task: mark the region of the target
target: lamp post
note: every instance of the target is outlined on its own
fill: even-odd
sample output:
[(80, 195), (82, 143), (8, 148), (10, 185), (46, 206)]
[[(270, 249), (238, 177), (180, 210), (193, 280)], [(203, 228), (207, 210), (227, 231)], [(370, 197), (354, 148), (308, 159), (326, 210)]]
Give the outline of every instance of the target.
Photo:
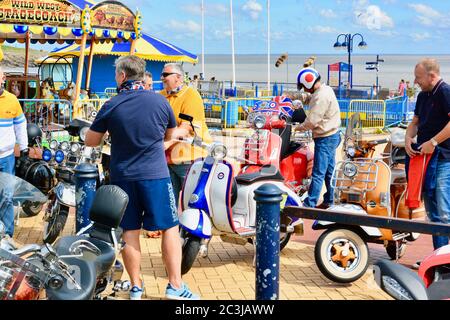
[[(334, 43), (334, 48), (339, 50), (340, 49), (345, 49), (346, 47), (348, 54), (348, 58), (349, 72), (348, 81), (350, 85), (351, 88), (352, 86), (352, 77), (353, 69), (351, 65), (351, 54), (353, 51), (353, 42), (355, 37), (358, 36), (361, 38), (361, 42), (357, 45), (360, 49), (364, 49), (367, 47), (367, 43), (364, 41), (364, 37), (359, 33), (355, 33), (357, 34), (341, 34), (337, 36), (337, 39), (335, 45)], [(344, 42), (339, 42), (339, 38), (343, 36), (344, 38)]]

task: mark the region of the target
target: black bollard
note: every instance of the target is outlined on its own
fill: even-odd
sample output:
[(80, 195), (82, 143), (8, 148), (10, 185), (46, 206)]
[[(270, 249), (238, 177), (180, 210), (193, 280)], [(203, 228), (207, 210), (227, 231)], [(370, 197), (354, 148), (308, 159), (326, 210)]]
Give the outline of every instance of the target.
[(76, 233), (88, 226), (91, 222), (89, 218), (89, 213), (93, 203), (95, 197), (97, 180), (98, 176), (98, 171), (96, 166), (92, 164), (86, 163), (82, 163), (75, 168), (76, 194)]
[(277, 187), (271, 184), (264, 184), (255, 191), (255, 199), (257, 203), (256, 216), (256, 283), (255, 288), (256, 300), (279, 300), (279, 269), (280, 237), (280, 204), (282, 200), (282, 191)]

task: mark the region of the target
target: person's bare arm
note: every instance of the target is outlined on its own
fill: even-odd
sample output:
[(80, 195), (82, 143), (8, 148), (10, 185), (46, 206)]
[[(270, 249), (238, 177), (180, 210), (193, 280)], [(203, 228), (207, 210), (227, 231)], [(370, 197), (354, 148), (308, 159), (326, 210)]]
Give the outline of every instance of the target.
[(413, 140), (417, 135), (418, 130), (419, 118), (415, 115), (412, 121), (409, 125), (406, 131), (405, 144), (405, 148), (408, 155), (411, 158), (419, 154), (420, 154), (420, 152), (413, 150), (412, 147)]
[(93, 131), (89, 129), (87, 133), (86, 134), (85, 145), (89, 147), (95, 147), (99, 146), (102, 142), (105, 135), (105, 133), (101, 133)]
[[(450, 138), (450, 122), (449, 122), (446, 127), (437, 134), (433, 139), (439, 144)], [(421, 145), (420, 148), (422, 154), (430, 154), (434, 153), (435, 149), (435, 148), (432, 143), (431, 140), (429, 140)]]

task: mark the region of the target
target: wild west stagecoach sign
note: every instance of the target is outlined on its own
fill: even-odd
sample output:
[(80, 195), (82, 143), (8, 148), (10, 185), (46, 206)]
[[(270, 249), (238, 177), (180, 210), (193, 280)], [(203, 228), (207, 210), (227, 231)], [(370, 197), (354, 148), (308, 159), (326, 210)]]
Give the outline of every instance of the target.
[(81, 14), (80, 9), (66, 1), (46, 0), (0, 0), (0, 23), (23, 24), (48, 25), (76, 27), (80, 25), (80, 18)]

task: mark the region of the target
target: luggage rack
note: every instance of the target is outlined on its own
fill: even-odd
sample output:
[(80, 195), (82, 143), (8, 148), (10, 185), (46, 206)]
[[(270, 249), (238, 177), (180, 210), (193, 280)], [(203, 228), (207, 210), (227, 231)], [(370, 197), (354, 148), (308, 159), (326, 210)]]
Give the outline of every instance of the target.
[[(356, 195), (358, 199), (354, 201), (359, 201), (359, 197), (361, 195), (365, 198), (367, 192), (375, 191), (378, 179), (378, 167), (375, 163), (380, 159), (371, 159), (359, 158), (352, 161), (341, 161), (337, 163), (331, 181), (332, 185), (336, 192), (340, 192), (350, 195), (348, 196)], [(354, 178), (349, 177), (345, 176), (344, 171), (344, 167), (348, 164), (352, 164), (356, 166), (357, 172)], [(355, 179), (362, 174), (366, 175), (368, 179)], [(351, 185), (345, 185), (341, 182), (351, 182)], [(362, 184), (362, 187), (355, 187), (354, 184), (358, 184)], [(370, 179), (370, 175), (374, 175), (374, 179)]]

